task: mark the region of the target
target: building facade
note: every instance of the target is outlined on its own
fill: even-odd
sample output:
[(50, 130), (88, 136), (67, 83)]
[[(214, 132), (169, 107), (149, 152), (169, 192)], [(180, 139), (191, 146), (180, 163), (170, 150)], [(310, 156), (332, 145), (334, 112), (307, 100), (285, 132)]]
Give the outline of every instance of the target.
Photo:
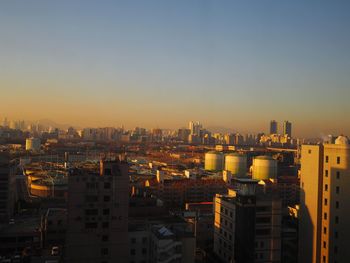
[(257, 181), (249, 179), (237, 179), (237, 189), (229, 192), (229, 195), (217, 195), (214, 199), (214, 208), (215, 212), (214, 227), (214, 252), (221, 261), (229, 263), (234, 262), (244, 263), (263, 262), (281, 262), (281, 201), (274, 196), (256, 192)]
[(128, 217), (129, 195), (129, 187), (128, 164), (124, 161), (115, 160), (117, 161), (101, 161), (100, 166), (100, 173), (93, 173), (80, 170), (75, 170), (70, 173), (69, 178), (68, 213), (68, 224), (66, 244), (67, 250), (67, 262), (117, 262), (128, 262), (129, 249), (128, 242)]
[(343, 136), (339, 136), (336, 140), (334, 144), (314, 145), (302, 145), (301, 167), (300, 224), (299, 230), (300, 262), (324, 263), (333, 262), (347, 262), (350, 257), (350, 252), (347, 248), (350, 238), (350, 228), (347, 223), (350, 222), (350, 204), (348, 200), (350, 189), (350, 149), (349, 140)]

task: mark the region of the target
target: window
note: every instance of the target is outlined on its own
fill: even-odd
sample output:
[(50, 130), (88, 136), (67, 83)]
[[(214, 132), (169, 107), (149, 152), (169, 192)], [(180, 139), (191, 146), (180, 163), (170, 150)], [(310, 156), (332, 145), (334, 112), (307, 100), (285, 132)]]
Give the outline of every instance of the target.
[(339, 238), (338, 237), (338, 232), (336, 231), (335, 230), (334, 235), (335, 239)]
[(145, 244), (147, 243), (147, 237), (143, 237), (142, 239), (142, 243)]
[(271, 222), (271, 217), (260, 217), (256, 218), (256, 223), (266, 224)]
[(325, 226), (323, 229), (323, 233), (326, 234), (327, 232), (327, 228)]
[(310, 150), (308, 150), (308, 152), (310, 155), (312, 151)]
[(107, 235), (102, 235), (101, 241), (102, 239), (103, 242), (107, 242), (109, 240), (109, 236)]
[(327, 213), (324, 213), (324, 220), (327, 220)]
[(105, 168), (104, 171), (104, 175), (111, 175), (112, 173), (111, 174), (111, 169), (109, 168)]
[(142, 249), (142, 254), (145, 255), (147, 254), (147, 249), (145, 248)]
[(327, 156), (325, 156), (325, 162), (328, 163), (329, 159), (329, 157)]
[(109, 182), (105, 182), (104, 185), (104, 189), (110, 189), (111, 188), (111, 184)]
[(336, 201), (335, 205), (337, 210), (339, 207), (339, 201)]
[(336, 173), (336, 179), (340, 179), (340, 172), (338, 170)]
[(101, 255), (108, 255), (108, 248), (102, 248), (101, 251)]
[(328, 177), (328, 170), (325, 170), (325, 177)]
[(336, 245), (334, 248), (334, 254), (337, 254), (338, 250), (338, 247)]
[(135, 249), (131, 249), (130, 252), (131, 255), (135, 255), (136, 253), (135, 254)]
[(340, 187), (338, 185), (336, 188), (336, 192), (338, 195), (340, 191)]
[(86, 197), (86, 202), (97, 202), (98, 200), (98, 196), (94, 195), (89, 195), (87, 196)]
[(110, 200), (110, 196), (104, 196), (104, 202), (109, 202)]
[(260, 247), (263, 248), (264, 246), (264, 242), (262, 240), (260, 243)]
[(340, 157), (338, 155), (337, 160), (337, 164), (340, 164)]
[(323, 241), (323, 248), (326, 248), (326, 243), (327, 242)]
[(257, 236), (261, 236), (270, 235), (271, 231), (270, 230), (272, 229), (256, 229), (256, 234)]
[(325, 191), (328, 191), (328, 184), (325, 184), (325, 188), (324, 186)]
[(326, 261), (326, 256), (323, 256), (323, 263), (327, 262)]
[(88, 229), (93, 229), (97, 228), (97, 223), (95, 222), (88, 222), (90, 223), (85, 223), (85, 228)]
[(233, 218), (233, 214), (234, 213), (230, 212), (230, 217)]
[(134, 244), (136, 243), (136, 238), (131, 238), (131, 243)]
[(85, 211), (85, 215), (88, 216), (94, 216), (98, 215), (98, 209), (86, 209)]
[(103, 215), (109, 215), (110, 211), (109, 209), (103, 209)]
[(324, 205), (327, 206), (328, 204), (328, 199), (326, 197), (324, 200)]
[(102, 224), (102, 228), (109, 228), (109, 222), (103, 222)]
[(337, 216), (335, 216), (335, 223), (338, 224), (339, 222), (339, 217)]
[(256, 208), (256, 212), (270, 212), (272, 209), (272, 207), (270, 206), (257, 206)]

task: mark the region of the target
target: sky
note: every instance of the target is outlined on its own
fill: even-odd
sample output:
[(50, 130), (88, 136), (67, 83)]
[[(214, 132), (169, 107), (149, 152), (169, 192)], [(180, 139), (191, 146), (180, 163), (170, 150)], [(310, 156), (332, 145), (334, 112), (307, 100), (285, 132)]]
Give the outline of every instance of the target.
[(350, 134), (350, 15), (350, 1), (204, 1), (187, 0), (167, 1), (43, 1), (12, 1), (0, 1), (0, 118), (35, 120), (49, 119), (59, 123), (68, 123), (74, 126), (109, 126), (174, 128), (187, 126), (188, 120), (199, 120), (207, 127), (223, 127), (242, 132), (268, 131), (269, 121), (275, 119), (281, 123), (285, 120), (293, 122), (293, 131), (296, 136), (314, 137), (326, 134)]

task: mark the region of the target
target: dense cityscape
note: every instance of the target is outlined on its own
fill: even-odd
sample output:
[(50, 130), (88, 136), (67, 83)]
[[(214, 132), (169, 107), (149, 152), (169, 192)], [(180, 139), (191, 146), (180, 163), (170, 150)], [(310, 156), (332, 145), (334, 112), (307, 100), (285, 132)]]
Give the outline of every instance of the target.
[[(273, 120), (265, 126), (268, 132), (253, 135), (211, 133), (198, 121), (190, 121), (187, 128), (172, 130), (136, 128), (132, 130), (111, 127), (75, 129), (71, 127), (65, 130), (33, 124), (26, 126), (24, 121), (9, 121), (5, 118), (0, 128), (1, 150), (1, 211), (0, 252), (3, 262), (65, 262), (117, 262), (156, 262), (298, 262), (298, 255), (307, 262), (318, 255), (313, 251), (314, 243), (327, 244), (319, 255), (328, 255), (340, 262), (345, 252), (340, 252), (348, 235), (347, 224), (349, 220), (344, 202), (348, 184), (350, 144), (347, 137), (330, 135), (316, 142), (310, 142), (292, 137), (292, 122), (284, 121), (282, 125)], [(319, 230), (315, 231), (310, 227), (311, 222), (320, 222), (314, 225)], [(324, 235), (328, 227), (333, 232)]]
[(350, 263), (350, 122), (348, 116), (350, 112), (350, 1), (293, 1), (137, 0), (131, 1), (111, 0), (66, 0), (54, 1), (32, 0), (2, 0), (0, 6), (0, 263)]

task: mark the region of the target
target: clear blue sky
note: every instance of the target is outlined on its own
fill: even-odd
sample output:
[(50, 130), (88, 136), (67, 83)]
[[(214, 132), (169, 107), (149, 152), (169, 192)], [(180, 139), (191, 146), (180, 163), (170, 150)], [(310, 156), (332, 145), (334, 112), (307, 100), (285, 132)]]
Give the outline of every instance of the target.
[(0, 1), (0, 84), (1, 90), (0, 117), (21, 118), (34, 120), (47, 118), (60, 122), (86, 126), (120, 125), (171, 128), (185, 126), (188, 120), (200, 120), (207, 126), (221, 126), (231, 128), (236, 131), (266, 131), (270, 118), (282, 121), (287, 119), (293, 122), (296, 134), (302, 136), (317, 136), (324, 133), (341, 133), (350, 134), (350, 19), (350, 1), (344, 1), (115, 1)]

